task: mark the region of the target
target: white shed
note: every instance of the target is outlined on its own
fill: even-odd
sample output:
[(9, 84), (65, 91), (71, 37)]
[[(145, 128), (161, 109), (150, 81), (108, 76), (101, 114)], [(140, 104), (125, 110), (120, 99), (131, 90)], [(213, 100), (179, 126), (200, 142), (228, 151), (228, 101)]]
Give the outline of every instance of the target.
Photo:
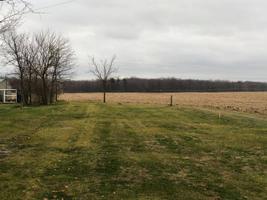
[(12, 89), (12, 88), (7, 79), (1, 79), (0, 77), (0, 103), (17, 103), (17, 91), (16, 89)]

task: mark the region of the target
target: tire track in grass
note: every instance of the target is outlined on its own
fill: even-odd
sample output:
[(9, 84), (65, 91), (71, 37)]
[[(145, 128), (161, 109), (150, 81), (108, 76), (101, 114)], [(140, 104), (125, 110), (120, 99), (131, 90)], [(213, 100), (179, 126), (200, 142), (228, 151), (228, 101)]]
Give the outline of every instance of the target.
[(98, 177), (99, 183), (96, 193), (99, 193), (102, 197), (106, 197), (113, 193), (116, 189), (116, 185), (112, 179), (117, 176), (120, 172), (120, 168), (123, 164), (119, 154), (120, 148), (114, 140), (117, 139), (112, 137), (112, 122), (107, 120), (101, 120), (97, 122), (94, 133), (97, 137), (95, 141), (99, 146), (96, 154), (96, 158), (95, 175)]
[[(137, 198), (137, 195), (133, 189), (135, 188), (136, 184), (140, 182), (140, 172), (141, 170), (131, 158), (130, 160), (128, 153), (130, 152), (143, 151), (142, 144), (143, 142), (135, 131), (129, 125), (128, 113), (122, 112), (120, 107), (101, 106), (98, 113), (94, 130), (94, 134), (95, 138), (94, 141), (97, 145), (96, 158), (96, 163), (94, 171), (98, 183), (93, 192), (97, 197), (101, 197), (103, 199), (122, 199)], [(117, 115), (118, 112), (123, 113), (122, 115)]]
[[(97, 161), (95, 169), (95, 174), (98, 178), (99, 184), (94, 191), (97, 196), (106, 199), (136, 199), (143, 197), (153, 199), (157, 196), (163, 198), (169, 197), (175, 195), (175, 188), (177, 185), (171, 180), (165, 177), (163, 173), (166, 170), (174, 170), (167, 164), (163, 164), (150, 150), (149, 142), (154, 138), (145, 136), (142, 134), (144, 126), (143, 121), (144, 117), (142, 114), (140, 119), (132, 121), (132, 116), (130, 119), (129, 117), (130, 112), (121, 112), (120, 107), (115, 110), (112, 110), (113, 115), (111, 116), (109, 108), (105, 107), (109, 112), (103, 112), (107, 115), (100, 114), (95, 127), (94, 132), (96, 137), (95, 142), (99, 145), (97, 155)], [(118, 109), (123, 115), (118, 117), (114, 113), (118, 113)], [(135, 125), (139, 124), (142, 128)], [(137, 156), (137, 159), (133, 158)]]
[(87, 134), (87, 125), (91, 119), (88, 104), (79, 105), (79, 107), (74, 104), (68, 105), (68, 111), (76, 117), (70, 119), (66, 118), (66, 121), (70, 120), (70, 127), (75, 128), (73, 133), (69, 137), (67, 141), (68, 145), (67, 148), (58, 148), (54, 150), (64, 154), (64, 157), (60, 159), (50, 167), (46, 169), (43, 175), (42, 180), (44, 188), (41, 194), (37, 194), (38, 198), (45, 199), (72, 199), (75, 197), (74, 192), (76, 188), (71, 188), (74, 183), (78, 181), (82, 184), (89, 175), (90, 177), (90, 171), (92, 171), (92, 162), (93, 154), (88, 147), (82, 147), (78, 145), (81, 135)]

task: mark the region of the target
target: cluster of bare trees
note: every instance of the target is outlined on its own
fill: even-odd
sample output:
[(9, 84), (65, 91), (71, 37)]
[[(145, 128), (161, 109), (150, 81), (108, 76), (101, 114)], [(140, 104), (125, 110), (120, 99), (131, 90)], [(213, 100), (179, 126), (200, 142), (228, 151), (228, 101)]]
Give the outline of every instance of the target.
[(73, 65), (74, 53), (68, 40), (59, 35), (48, 31), (31, 35), (27, 34), (18, 34), (14, 32), (9, 32), (3, 36), (3, 50), (5, 59), (8, 64), (14, 66), (16, 75), (20, 81), (21, 100), (23, 104), (28, 105), (26, 104), (38, 103), (46, 105), (55, 102), (57, 98), (62, 80), (70, 75)]
[(59, 92), (61, 83), (63, 79), (70, 75), (73, 64), (74, 53), (68, 40), (59, 35), (57, 35), (48, 31), (30, 35), (31, 34), (18, 34), (14, 31), (23, 15), (29, 12), (33, 12), (31, 5), (28, 0), (0, 0), (0, 21), (1, 53), (5, 59), (7, 65), (12, 65), (15, 69), (15, 74), (20, 83), (19, 86), (21, 101), (24, 105), (35, 103), (45, 104), (46, 105), (52, 103), (57, 100), (57, 96)]

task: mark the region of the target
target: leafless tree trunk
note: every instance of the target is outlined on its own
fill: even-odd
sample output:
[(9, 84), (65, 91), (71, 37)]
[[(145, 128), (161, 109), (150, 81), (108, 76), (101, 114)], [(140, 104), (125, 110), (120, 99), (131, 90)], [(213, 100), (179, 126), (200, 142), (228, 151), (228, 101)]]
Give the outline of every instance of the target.
[(113, 56), (111, 60), (109, 62), (107, 59), (103, 60), (101, 60), (98, 62), (97, 63), (94, 57), (91, 58), (91, 63), (90, 61), (89, 65), (91, 69), (90, 72), (102, 83), (103, 91), (103, 103), (106, 103), (106, 101), (107, 85), (108, 81), (117, 70), (118, 69), (114, 67), (114, 63), (116, 59), (116, 56)]
[(34, 83), (33, 82), (34, 73), (33, 69), (34, 69), (36, 53), (36, 48), (35, 50), (33, 41), (28, 41), (27, 48), (25, 48), (24, 55), (25, 63), (27, 67), (27, 74), (26, 72), (27, 77), (27, 81), (28, 97), (29, 104), (32, 104), (32, 100), (33, 86)]
[(103, 103), (106, 103), (106, 97), (107, 85), (107, 81), (105, 80), (102, 81), (103, 85)]

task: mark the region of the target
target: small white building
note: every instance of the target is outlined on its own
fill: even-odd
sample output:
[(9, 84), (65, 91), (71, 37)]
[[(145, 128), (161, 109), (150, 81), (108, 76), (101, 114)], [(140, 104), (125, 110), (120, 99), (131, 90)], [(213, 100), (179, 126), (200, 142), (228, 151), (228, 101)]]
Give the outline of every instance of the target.
[(17, 103), (17, 91), (16, 89), (12, 89), (12, 88), (7, 79), (1, 79), (0, 77), (0, 103)]

